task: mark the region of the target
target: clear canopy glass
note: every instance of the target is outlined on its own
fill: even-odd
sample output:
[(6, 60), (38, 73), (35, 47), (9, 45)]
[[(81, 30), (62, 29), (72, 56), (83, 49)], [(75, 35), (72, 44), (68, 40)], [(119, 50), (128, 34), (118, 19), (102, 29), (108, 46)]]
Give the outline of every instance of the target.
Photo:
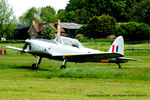
[(80, 48), (84, 47), (83, 46), (78, 40), (66, 37), (59, 36), (55, 38), (54, 41), (61, 44), (74, 47)]

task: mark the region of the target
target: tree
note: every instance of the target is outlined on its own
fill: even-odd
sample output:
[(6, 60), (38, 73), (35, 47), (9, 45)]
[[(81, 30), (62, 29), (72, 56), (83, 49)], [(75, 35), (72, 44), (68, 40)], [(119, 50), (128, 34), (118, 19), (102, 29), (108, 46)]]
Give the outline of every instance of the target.
[(70, 0), (68, 4), (65, 9), (67, 12), (72, 11), (74, 11), (78, 9), (82, 9), (86, 8), (89, 2), (89, 0)]
[(47, 7), (38, 8), (38, 9), (34, 7), (33, 7), (26, 11), (23, 15), (19, 17), (19, 23), (21, 24), (28, 25), (32, 25), (32, 20), (33, 20), (37, 23), (41, 22), (46, 23), (56, 22), (57, 20), (56, 12), (54, 8), (50, 6), (45, 6)]
[(60, 22), (67, 22), (68, 20), (66, 17), (66, 11), (62, 9), (60, 9), (59, 11), (58, 9), (57, 18), (58, 18), (62, 21)]
[(17, 24), (17, 22), (15, 16), (13, 16), (13, 9), (9, 6), (11, 5), (7, 4), (7, 0), (0, 0), (0, 13), (1, 11), (0, 16), (0, 38), (3, 37), (8, 38), (6, 39), (10, 39), (12, 35), (13, 30), (16, 28)]
[(26, 11), (23, 15), (19, 17), (19, 23), (21, 24), (28, 25), (32, 25), (32, 21), (33, 19), (36, 23), (40, 22), (39, 16), (39, 12), (38, 9), (37, 9), (34, 7), (33, 7), (29, 9), (28, 8), (27, 13)]
[(85, 34), (89, 37), (96, 38), (105, 38), (109, 35), (113, 34), (113, 30), (115, 29), (116, 24), (116, 20), (112, 17), (108, 15), (102, 14), (104, 15), (97, 17), (99, 16), (95, 16), (90, 19), (87, 25), (86, 31), (87, 33)]
[(55, 31), (54, 27), (50, 24), (46, 25), (42, 30), (43, 38), (47, 39), (51, 39), (49, 40), (54, 39), (55, 35)]
[(40, 18), (42, 22), (50, 22), (48, 23), (52, 22), (56, 22), (57, 21), (56, 12), (54, 8), (50, 6), (46, 6), (46, 7), (41, 8)]
[(132, 11), (132, 13), (131, 13), (134, 17), (135, 21), (139, 22), (143, 22), (149, 24), (150, 26), (150, 0), (144, 0), (140, 2), (136, 4), (136, 5)]
[(132, 18), (130, 11), (131, 13), (131, 8), (132, 10), (136, 2), (136, 0), (121, 0), (119, 1), (114, 1), (112, 6), (110, 15), (116, 18), (118, 20), (116, 21), (123, 22), (127, 22), (133, 19)]
[(87, 11), (86, 6), (87, 8), (88, 0), (70, 0), (68, 5), (67, 5), (65, 10), (66, 12), (65, 17), (66, 15), (66, 19), (70, 22), (74, 22), (83, 24), (87, 23), (87, 22), (89, 19), (89, 11)]
[(87, 32), (88, 34), (87, 24), (84, 25), (77, 30), (76, 33), (79, 34), (83, 34), (84, 36), (88, 36)]
[[(70, 18), (67, 17), (68, 20), (71, 21), (75, 22), (78, 21), (78, 23), (86, 23), (91, 17), (96, 16), (100, 16), (105, 13), (106, 14), (110, 14), (108, 15), (115, 17), (117, 21), (124, 22), (132, 20), (132, 17), (130, 12), (133, 8), (137, 0), (74, 0), (70, 0), (69, 3), (65, 9), (66, 13), (67, 13), (71, 12), (73, 15), (73, 11), (78, 17), (76, 20), (74, 17)], [(139, 1), (141, 0), (138, 0)]]

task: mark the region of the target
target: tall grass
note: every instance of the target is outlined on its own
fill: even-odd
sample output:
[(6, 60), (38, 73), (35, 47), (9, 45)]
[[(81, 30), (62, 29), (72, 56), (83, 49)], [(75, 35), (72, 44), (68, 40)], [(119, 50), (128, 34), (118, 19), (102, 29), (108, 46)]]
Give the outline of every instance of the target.
[[(68, 63), (67, 65), (67, 69), (63, 70), (60, 70), (59, 67), (60, 67), (62, 62), (58, 61), (49, 60), (47, 59), (43, 59), (41, 64), (39, 70), (33, 73), (23, 75), (27, 77), (29, 76), (38, 77), (56, 77), (75, 78), (94, 78), (113, 79), (126, 79), (145, 80), (150, 80), (150, 61), (149, 63), (150, 57), (150, 50), (147, 49), (147, 44), (139, 44), (133, 45), (129, 44), (131, 45), (125, 45), (125, 56), (133, 58), (142, 60), (144, 61), (134, 62), (130, 62), (126, 64), (122, 64), (122, 69), (118, 69), (118, 66), (115, 64), (108, 64), (90, 63), (76, 64), (72, 63)], [(0, 58), (0, 69), (22, 69), (29, 70), (31, 65), (36, 62), (37, 58), (34, 58), (32, 55), (24, 54), (23, 55), (19, 52), (5, 48), (6, 45), (16, 46), (19, 47), (23, 47), (24, 44), (1, 44), (1, 48), (3, 48), (7, 50), (7, 55), (1, 55)], [(111, 41), (104, 41), (106, 42), (100, 41), (102, 42), (94, 40), (92, 41), (83, 42), (83, 44), (85, 47), (89, 47), (95, 49), (99, 49), (106, 50), (106, 47), (108, 50), (111, 44)], [(130, 47), (128, 46), (132, 47), (137, 48), (133, 50), (131, 49), (127, 49)], [(142, 49), (138, 49), (139, 47), (143, 47)]]
[[(55, 77), (72, 78), (94, 78), (111, 79), (124, 79), (141, 80), (150, 80), (150, 68), (148, 67), (141, 68), (135, 67), (131, 68), (133, 67), (125, 67), (124, 65), (124, 68), (120, 69), (117, 68), (117, 65), (115, 69), (114, 66), (109, 66), (111, 68), (105, 67), (107, 68), (98, 66), (92, 67), (93, 66), (84, 65), (84, 67), (79, 66), (77, 67), (71, 67), (64, 70), (61, 70), (57, 68), (49, 68), (48, 71), (44, 72), (46, 71), (39, 71), (34, 75), (32, 76), (37, 77)], [(102, 65), (104, 66), (108, 66), (108, 65), (107, 63), (106, 65)]]

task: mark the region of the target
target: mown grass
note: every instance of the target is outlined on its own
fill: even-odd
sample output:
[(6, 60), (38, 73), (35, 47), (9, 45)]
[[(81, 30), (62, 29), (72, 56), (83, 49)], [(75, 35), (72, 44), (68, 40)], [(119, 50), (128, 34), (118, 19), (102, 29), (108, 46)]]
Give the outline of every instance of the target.
[[(150, 61), (149, 63), (150, 57), (150, 52), (148, 48), (147, 44), (125, 45), (125, 53), (126, 57), (144, 60), (137, 62), (135, 61), (124, 64), (122, 64), (122, 69), (118, 69), (117, 64), (88, 63), (82, 63), (78, 64), (72, 63), (67, 63), (67, 70), (60, 70), (59, 68), (63, 62), (46, 59), (43, 59), (41, 64), (39, 70), (31, 70), (31, 65), (37, 61), (37, 58), (35, 58), (31, 55), (26, 54), (22, 54), (16, 51), (4, 48), (7, 45), (15, 46), (19, 47), (23, 47), (23, 44), (1, 44), (1, 48), (7, 49), (7, 55), (1, 55), (0, 58), (0, 99), (5, 100), (42, 100), (52, 99), (55, 100), (79, 100), (77, 99), (84, 100), (92, 100), (90, 99), (99, 100), (99, 99), (106, 100), (132, 100), (130, 99), (137, 100), (149, 100), (150, 96), (149, 88), (150, 82)], [(95, 41), (82, 42), (85, 47), (89, 47), (95, 49), (106, 51), (109, 50), (111, 43), (110, 41), (102, 42), (102, 43)], [(130, 45), (136, 49), (128, 49)], [(142, 46), (144, 48), (137, 49)], [(115, 96), (117, 95), (125, 95), (123, 96)]]
[[(57, 100), (100, 100), (98, 99), (105, 100), (132, 100), (130, 99), (137, 100), (149, 100), (150, 95), (149, 90), (149, 82), (126, 80), (127, 81), (121, 80), (99, 79), (83, 79), (65, 78), (53, 78), (49, 79), (37, 78), (31, 78), (33, 79), (28, 79), (0, 80), (1, 84), (0, 85), (0, 99), (5, 100), (50, 100), (48, 99)], [(130, 96), (119, 96), (120, 95), (132, 95)], [(110, 95), (108, 96), (99, 96), (101, 95)], [(138, 96), (138, 95), (142, 95), (143, 96)], [(118, 96), (114, 96), (114, 95), (118, 95)]]

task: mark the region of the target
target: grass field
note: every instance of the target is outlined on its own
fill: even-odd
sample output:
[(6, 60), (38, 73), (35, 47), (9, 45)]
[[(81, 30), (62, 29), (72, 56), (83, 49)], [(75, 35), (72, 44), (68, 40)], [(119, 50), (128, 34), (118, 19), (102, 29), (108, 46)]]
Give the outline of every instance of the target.
[[(26, 54), (22, 54), (18, 52), (13, 50), (7, 49), (7, 55), (1, 55), (0, 58), (0, 100), (51, 100), (49, 99), (56, 100), (100, 100), (98, 99), (105, 100), (149, 100), (150, 96), (150, 55), (149, 44), (146, 43), (142, 44), (125, 44), (125, 53), (126, 57), (134, 58), (143, 60), (144, 61), (135, 62), (135, 61), (124, 64), (122, 64), (122, 69), (118, 69), (118, 66), (115, 64), (90, 63), (83, 63), (79, 64), (71, 63), (67, 63), (67, 70), (60, 70), (59, 68), (62, 62), (47, 59), (43, 59), (41, 64), (39, 70), (31, 70), (31, 65), (36, 62), (37, 58), (35, 58), (31, 55)], [(82, 43), (84, 46), (99, 50), (106, 51), (109, 49), (111, 41), (100, 42), (94, 41), (87, 41)], [(5, 46), (8, 45), (20, 47), (23, 47), (23, 44), (10, 44), (1, 44), (0, 47), (1, 48), (5, 49)]]

